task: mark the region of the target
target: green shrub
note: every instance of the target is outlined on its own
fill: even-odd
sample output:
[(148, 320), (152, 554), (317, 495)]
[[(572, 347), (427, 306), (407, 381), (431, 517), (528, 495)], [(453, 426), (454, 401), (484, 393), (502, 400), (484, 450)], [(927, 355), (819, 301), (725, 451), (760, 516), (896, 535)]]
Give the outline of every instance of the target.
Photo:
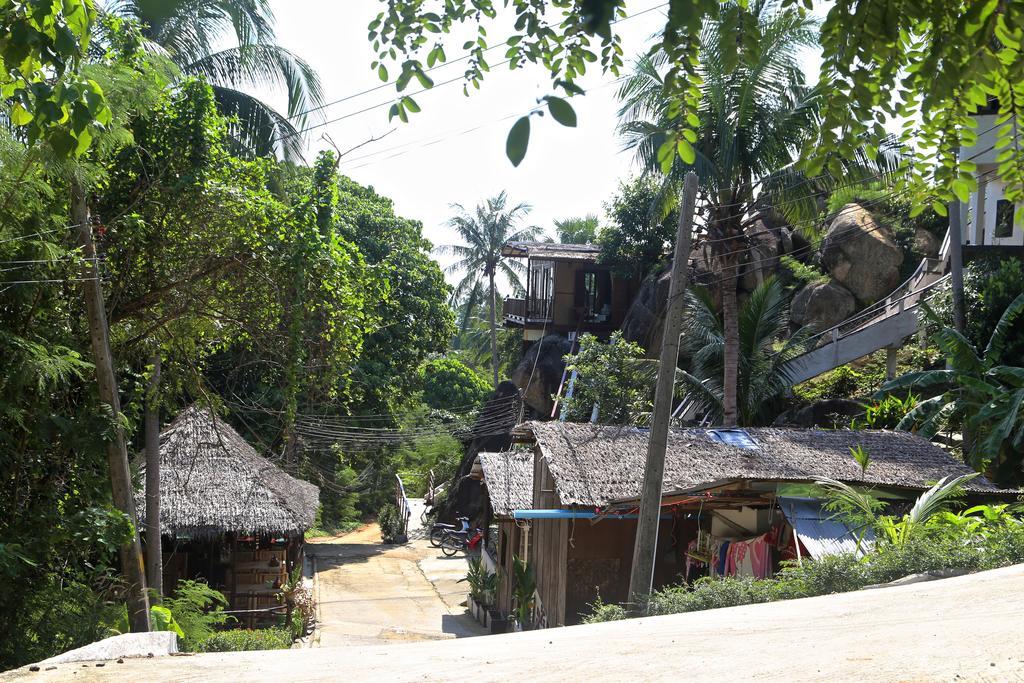
[[(772, 578), (761, 580), (740, 577), (702, 578), (689, 585), (671, 586), (652, 593), (647, 604), (649, 614), (664, 615), (854, 591), (870, 585), (890, 582), (913, 574), (939, 570), (979, 571), (1024, 562), (1024, 523), (1007, 516), (995, 516), (980, 525), (962, 524), (963, 520), (975, 520), (979, 518), (950, 515), (938, 519), (920, 534), (899, 546), (881, 542), (862, 559), (852, 554), (829, 555), (818, 560), (787, 564)], [(605, 604), (600, 599), (592, 605), (592, 612), (583, 621), (590, 623), (627, 618), (622, 606)], [(994, 508), (978, 509), (987, 515)]]
[(180, 643), (184, 651), (194, 651), (197, 645), (213, 635), (216, 629), (234, 618), (222, 611), (228, 605), (227, 600), (222, 593), (211, 588), (203, 581), (180, 580), (175, 587), (172, 596), (164, 599), (163, 605), (170, 613), (178, 629), (169, 629), (179, 632)]
[(292, 636), (287, 628), (275, 627), (264, 629), (239, 629), (216, 632), (201, 642), (197, 644), (196, 652), (222, 652), (287, 649), (292, 645)]
[(829, 277), (816, 266), (809, 264), (805, 264), (796, 259), (791, 256), (783, 255), (779, 258), (781, 267), (786, 271), (782, 274), (783, 282), (792, 282), (797, 289), (812, 283), (829, 281)]
[(628, 614), (625, 608), (620, 605), (612, 603), (606, 603), (598, 596), (594, 603), (590, 604), (591, 612), (583, 618), (583, 623), (597, 623), (611, 621), (615, 621), (627, 618)]
[(429, 407), (437, 409), (457, 409), (468, 406), (479, 406), (492, 391), (491, 385), (474, 370), (455, 358), (445, 357), (426, 361), (418, 372), (423, 392), (423, 400)]
[(399, 516), (399, 513), (395, 505), (391, 503), (386, 503), (380, 510), (378, 516), (378, 524), (381, 530), (381, 537), (384, 542), (389, 543), (398, 541), (402, 531), (402, 523)]

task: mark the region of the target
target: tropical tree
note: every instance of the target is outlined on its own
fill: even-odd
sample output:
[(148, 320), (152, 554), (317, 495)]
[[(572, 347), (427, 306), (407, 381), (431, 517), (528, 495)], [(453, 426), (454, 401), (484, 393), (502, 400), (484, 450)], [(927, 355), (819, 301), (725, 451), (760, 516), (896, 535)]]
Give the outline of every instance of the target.
[[(667, 200), (689, 170), (698, 176), (703, 221), (719, 277), (724, 337), (721, 421), (727, 427), (738, 422), (737, 386), (740, 345), (737, 302), (737, 278), (746, 242), (745, 231), (758, 218), (755, 201), (763, 191), (770, 196), (786, 196), (790, 210), (811, 206), (811, 187), (794, 166), (803, 143), (818, 132), (819, 90), (807, 85), (799, 61), (800, 50), (817, 44), (818, 21), (793, 9), (780, 9), (777, 0), (757, 0), (744, 7), (737, 3), (725, 3), (719, 17), (706, 21), (700, 34), (700, 104), (688, 136), (693, 149), (686, 159), (673, 155), (666, 159), (662, 150), (677, 111), (672, 99), (666, 96), (665, 75), (669, 59), (663, 51), (638, 59), (634, 73), (621, 85), (620, 132), (646, 173), (663, 176), (663, 195)], [(735, 26), (748, 24), (757, 36), (737, 52)]]
[(1011, 362), (1016, 357), (1008, 351), (1015, 340), (1011, 332), (1024, 308), (1024, 293), (1009, 305), (999, 320), (984, 350), (980, 350), (955, 329), (945, 326), (931, 337), (947, 357), (947, 368), (909, 373), (884, 384), (878, 393), (878, 397), (911, 390), (926, 396), (897, 425), (898, 429), (912, 430), (926, 438), (933, 438), (942, 430), (964, 429), (964, 459), (980, 471), (988, 470), (996, 482), (1007, 485), (1022, 483), (1024, 479), (1024, 368)]
[(570, 244), (588, 244), (596, 242), (599, 220), (596, 214), (589, 214), (581, 217), (572, 217), (554, 221), (555, 229), (559, 242)]
[(524, 290), (520, 276), (524, 273), (525, 267), (520, 261), (503, 257), (502, 248), (507, 242), (534, 240), (542, 231), (536, 226), (521, 226), (521, 220), (532, 210), (528, 204), (520, 203), (510, 207), (505, 191), (479, 205), (472, 214), (459, 204), (451, 205), (458, 213), (448, 220), (448, 225), (456, 230), (465, 243), (460, 245), (444, 245), (438, 248), (440, 253), (455, 255), (458, 260), (446, 269), (450, 273), (465, 273), (462, 279), (456, 286), (450, 299), (453, 303), (465, 301), (462, 325), (464, 330), (477, 305), (486, 295), (488, 302), (493, 381), (496, 389), (499, 382), (496, 307), (497, 294), (495, 280), (498, 273), (502, 274), (517, 293)]
[(964, 486), (977, 477), (977, 472), (961, 475), (944, 477), (919, 496), (909, 511), (900, 517), (880, 514), (886, 505), (869, 491), (857, 488), (831, 478), (824, 478), (815, 483), (824, 489), (825, 507), (848, 521), (857, 534), (858, 550), (865, 539), (867, 530), (872, 529), (880, 541), (895, 547), (903, 547), (923, 534), (932, 520), (945, 519), (950, 507), (962, 497)]
[[(275, 43), (274, 17), (269, 0), (116, 0), (108, 4), (107, 11), (138, 20), (150, 48), (165, 54), (178, 65), (184, 76), (200, 76), (211, 84), (221, 113), (233, 120), (229, 131), (240, 148), (237, 152), (255, 156), (270, 156), (278, 153), (292, 159), (300, 158), (302, 151), (301, 131), (311, 110), (322, 104), (322, 93), (319, 79), (310, 65), (293, 53)], [(282, 114), (244, 89), (265, 86), (283, 89), (287, 94), (287, 113)], [(225, 36), (231, 36), (237, 44), (223, 47)]]
[[(778, 413), (777, 409), (786, 392), (792, 385), (791, 376), (794, 359), (806, 351), (806, 334), (801, 330), (786, 338), (789, 326), (788, 302), (784, 287), (774, 278), (770, 278), (755, 289), (739, 311), (738, 320), (738, 423), (743, 426), (759, 426), (771, 421)], [(710, 295), (706, 290), (697, 288), (687, 292), (686, 335), (688, 350), (692, 355), (692, 372), (680, 371), (684, 394), (685, 411), (693, 410), (704, 421), (715, 423), (720, 421), (724, 408), (722, 380), (725, 360), (725, 331), (723, 318), (716, 310)]]

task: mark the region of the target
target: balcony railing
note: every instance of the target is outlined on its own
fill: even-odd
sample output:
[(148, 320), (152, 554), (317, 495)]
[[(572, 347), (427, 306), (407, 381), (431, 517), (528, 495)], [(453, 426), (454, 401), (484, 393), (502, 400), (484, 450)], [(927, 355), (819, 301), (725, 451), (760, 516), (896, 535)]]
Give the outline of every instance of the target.
[(507, 322), (522, 325), (528, 322), (550, 322), (552, 313), (552, 301), (548, 299), (531, 299), (505, 298), (503, 307), (504, 317)]

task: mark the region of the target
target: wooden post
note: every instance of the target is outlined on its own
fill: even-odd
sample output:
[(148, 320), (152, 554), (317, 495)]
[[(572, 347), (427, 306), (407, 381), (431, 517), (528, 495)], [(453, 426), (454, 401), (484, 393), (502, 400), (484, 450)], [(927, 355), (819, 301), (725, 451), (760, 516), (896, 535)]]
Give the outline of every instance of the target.
[(127, 605), (130, 627), (133, 632), (145, 632), (150, 630), (149, 605), (128, 460), (126, 441), (121, 419), (121, 409), (109, 340), (105, 308), (96, 258), (96, 251), (92, 236), (92, 228), (85, 191), (77, 180), (71, 182), (71, 203), (72, 225), (77, 227), (78, 243), (85, 261), (82, 271), (82, 291), (90, 333), (91, 347), (96, 373), (100, 401), (108, 406), (115, 426), (113, 439), (107, 443), (108, 466), (112, 489), (112, 497), (115, 507), (127, 516), (135, 530), (131, 539), (120, 547), (120, 559), (127, 588)]
[(160, 468), (159, 437), (160, 426), (159, 393), (161, 365), (160, 353), (156, 350), (150, 359), (151, 373), (147, 389), (146, 404), (144, 420), (145, 439), (146, 483), (146, 555), (147, 581), (157, 600), (164, 594), (162, 575), (162, 559), (160, 513)]
[(888, 381), (896, 378), (898, 367), (898, 347), (894, 345), (886, 346), (886, 378)]
[(684, 301), (687, 282), (692, 228), (697, 189), (697, 177), (692, 171), (685, 176), (667, 306), (654, 402), (630, 580), (629, 595), (630, 611), (638, 615), (652, 587), (660, 512), (663, 474), (669, 422), (672, 406)]

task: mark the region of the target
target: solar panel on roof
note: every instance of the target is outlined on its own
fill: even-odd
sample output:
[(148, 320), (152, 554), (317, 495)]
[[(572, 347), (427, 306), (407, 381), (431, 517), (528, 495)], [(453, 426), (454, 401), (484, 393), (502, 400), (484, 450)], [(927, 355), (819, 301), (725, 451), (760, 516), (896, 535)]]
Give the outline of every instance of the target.
[(709, 439), (723, 444), (732, 446), (746, 450), (756, 450), (760, 445), (743, 429), (712, 429), (707, 431)]

